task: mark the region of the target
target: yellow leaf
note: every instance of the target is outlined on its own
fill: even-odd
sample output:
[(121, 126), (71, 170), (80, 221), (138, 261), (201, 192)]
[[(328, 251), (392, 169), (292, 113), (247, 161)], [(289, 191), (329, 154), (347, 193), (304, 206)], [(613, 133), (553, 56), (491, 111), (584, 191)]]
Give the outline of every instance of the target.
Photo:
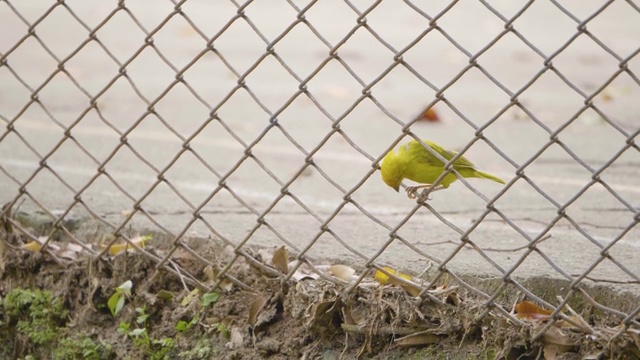
[[(379, 282), (383, 285), (390, 284), (396, 284), (401, 283), (379, 270), (377, 270), (374, 277)], [(389, 267), (386, 266), (382, 268), (388, 273), (401, 277), (405, 279), (409, 280), (413, 279), (409, 275), (398, 272), (395, 270)]]
[(31, 241), (31, 242), (25, 244), (21, 246), (21, 248), (34, 252), (38, 252), (42, 247), (42, 246), (39, 242), (35, 241)]
[(149, 235), (144, 236), (139, 236), (134, 238), (130, 240), (132, 241), (121, 244), (114, 244), (109, 247), (109, 255), (114, 256), (124, 251), (133, 251), (136, 249), (130, 244), (134, 244), (141, 248), (145, 246), (146, 242), (153, 237)]
[[(374, 278), (383, 285), (396, 285), (401, 287), (406, 292), (413, 297), (417, 297), (421, 292), (421, 288), (416, 284), (408, 284), (389, 276), (382, 271), (378, 270), (375, 274)], [(410, 282), (412, 281), (412, 277), (410, 275), (404, 274), (386, 266), (382, 268), (387, 272), (391, 274), (405, 279)]]
[(201, 292), (198, 288), (195, 288), (182, 299), (180, 303), (182, 305), (180, 306), (185, 306), (189, 305), (192, 301), (198, 298)]

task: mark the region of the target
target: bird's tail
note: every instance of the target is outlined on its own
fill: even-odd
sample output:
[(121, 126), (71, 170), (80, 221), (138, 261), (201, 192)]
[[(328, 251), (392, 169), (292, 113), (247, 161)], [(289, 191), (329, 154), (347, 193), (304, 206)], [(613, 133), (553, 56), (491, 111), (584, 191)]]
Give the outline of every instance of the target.
[(495, 176), (488, 173), (476, 170), (475, 169), (473, 177), (482, 178), (490, 180), (503, 184), (505, 184), (505, 181)]

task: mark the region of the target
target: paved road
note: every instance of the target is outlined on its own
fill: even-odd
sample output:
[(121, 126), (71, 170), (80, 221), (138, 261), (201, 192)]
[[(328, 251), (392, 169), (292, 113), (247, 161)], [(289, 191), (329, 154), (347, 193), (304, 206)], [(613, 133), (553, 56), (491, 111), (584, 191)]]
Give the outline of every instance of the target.
[[(282, 187), (259, 166), (263, 164), (276, 178), (288, 183), (304, 164), (305, 156), (297, 147), (313, 152), (331, 130), (331, 120), (347, 114), (340, 126), (347, 138), (335, 133), (312, 158), (320, 170), (306, 170), (288, 188), (309, 210), (288, 198), (279, 201), (264, 218), (293, 245), (301, 250), (320, 233), (321, 224), (341, 205), (344, 193), (330, 182), (347, 191), (358, 185), (373, 164), (361, 151), (376, 159), (401, 135), (401, 126), (388, 115), (407, 122), (434, 98), (435, 91), (420, 81), (413, 71), (442, 88), (469, 63), (469, 58), (435, 29), (402, 56), (408, 66), (397, 65), (370, 89), (381, 108), (368, 98), (349, 110), (362, 94), (362, 85), (335, 59), (317, 71), (330, 51), (305, 24), (298, 24), (274, 48), (279, 58), (267, 57), (245, 77), (250, 92), (240, 88), (216, 111), (221, 121), (210, 122), (191, 142), (194, 152), (219, 174), (227, 174), (244, 155), (243, 143), (251, 143), (262, 134), (274, 111), (284, 132), (273, 127), (252, 150), (256, 160), (243, 161), (226, 182), (243, 204), (223, 189), (203, 209), (204, 217), (220, 234), (237, 244), (249, 237), (252, 244), (282, 244), (274, 233), (263, 227), (252, 233), (258, 214), (272, 207)], [(268, 47), (243, 19), (234, 22), (214, 44), (222, 59), (209, 51), (184, 73), (184, 80), (158, 99), (177, 73), (158, 56), (160, 52), (177, 70), (186, 67), (207, 45), (186, 20), (177, 14), (153, 37), (156, 50), (147, 48), (129, 62), (146, 37), (126, 11), (117, 12), (95, 35), (126, 70), (129, 79), (120, 78), (96, 99), (99, 112), (90, 110), (71, 131), (76, 142), (66, 140), (46, 162), (72, 189), (67, 188), (49, 170), (42, 170), (25, 186), (34, 199), (51, 211), (64, 211), (73, 201), (73, 195), (93, 178), (99, 165), (80, 149), (86, 149), (99, 163), (107, 159), (120, 142), (119, 132), (128, 131), (153, 101), (156, 115), (149, 115), (127, 135), (128, 143), (103, 168), (135, 200), (145, 194), (161, 170), (179, 153), (183, 143), (208, 117), (209, 112), (237, 86), (236, 72), (244, 75)], [(519, 178), (494, 204), (518, 229), (490, 213), (469, 236), (500, 268), (509, 269), (523, 256), (523, 251), (494, 251), (521, 247), (555, 221), (559, 209), (540, 192), (562, 205), (580, 193), (580, 198), (565, 209), (569, 217), (558, 221), (549, 232), (553, 236), (538, 246), (543, 254), (531, 253), (514, 273), (519, 276), (559, 276), (548, 260), (568, 274), (580, 274), (599, 258), (601, 247), (622, 236), (610, 252), (615, 260), (640, 277), (640, 232), (637, 226), (628, 231), (640, 206), (640, 152), (628, 148), (600, 176), (624, 203), (599, 183), (582, 192), (592, 174), (556, 143), (523, 171), (536, 187)], [(5, 125), (21, 113), (14, 125), (17, 134), (0, 128), (0, 202), (12, 201), (21, 185), (38, 169), (39, 156), (49, 153), (64, 137), (63, 127), (72, 124), (91, 103), (65, 74), (58, 74), (37, 93), (40, 102), (22, 110), (32, 94), (12, 73), (36, 90), (56, 68), (56, 62), (33, 37), (11, 50), (28, 29), (5, 3), (0, 3), (0, 50), (11, 69), (0, 65), (0, 118)], [(557, 73), (589, 96), (617, 71), (619, 62), (584, 33), (552, 60), (556, 70), (541, 75), (518, 99), (550, 131), (556, 131), (583, 106), (585, 99), (563, 81)], [(638, 131), (638, 84), (623, 72), (594, 101), (598, 109), (619, 126), (622, 132), (602, 120), (596, 111), (586, 110), (557, 136), (586, 165), (598, 170), (626, 146), (624, 134)], [(443, 94), (454, 109), (442, 102), (435, 106), (443, 122), (415, 124), (412, 131), (452, 149), (461, 149), (474, 137), (474, 130), (460, 115), (480, 127), (507, 105), (511, 97), (476, 67), (466, 72)], [(465, 154), (481, 168), (511, 181), (517, 167), (529, 161), (549, 140), (550, 134), (522, 111), (512, 107), (482, 133), (505, 154), (506, 158), (479, 140)], [(195, 155), (186, 152), (165, 175), (182, 199), (168, 185), (160, 184), (141, 205), (164, 227), (175, 232), (183, 230), (193, 210), (183, 199), (198, 207), (216, 188), (219, 179)], [(477, 59), (482, 68), (511, 92), (516, 92), (542, 70), (544, 60), (510, 33)], [(445, 33), (474, 55), (504, 29), (504, 23), (479, 3), (462, 1), (437, 22)], [(517, 30), (546, 55), (552, 54), (575, 33), (577, 24), (551, 4), (537, 2), (513, 23)], [(640, 15), (625, 2), (615, 2), (588, 24), (590, 34), (624, 59), (638, 49)], [(403, 49), (428, 27), (427, 21), (402, 2), (385, 2), (367, 16), (367, 25), (396, 50)], [(397, 232), (418, 250), (438, 260), (446, 259), (458, 245), (460, 235), (423, 207)], [(388, 241), (389, 230), (348, 204), (328, 223), (335, 236), (368, 259)], [(362, 27), (337, 51), (342, 61), (367, 85), (393, 65), (393, 53)], [(351, 196), (369, 215), (394, 228), (416, 204), (383, 185), (377, 171)], [(67, 72), (93, 97), (117, 75), (119, 67), (97, 43), (90, 43), (64, 65)], [(450, 224), (466, 232), (484, 212), (486, 202), (459, 182), (446, 191), (435, 194), (429, 204)], [(57, 57), (64, 58), (87, 38), (87, 33), (63, 7), (57, 7), (35, 29), (38, 36)], [(352, 29), (358, 16), (341, 2), (318, 2), (306, 15), (307, 22), (331, 44), (336, 44)], [(84, 202), (94, 211), (118, 225), (134, 203), (103, 174), (81, 195)], [(297, 19), (294, 9), (285, 2), (257, 2), (247, 7), (247, 18), (271, 41)], [(189, 0), (182, 10), (208, 36), (214, 35), (236, 12), (232, 6)], [(495, 275), (499, 271), (476, 250), (463, 248), (451, 261), (450, 267), (463, 273)], [(427, 265), (426, 258), (395, 240), (380, 257), (381, 262), (419, 270)], [(142, 2), (126, 2), (127, 10), (150, 32), (174, 9), (168, 1), (151, 9)], [(310, 249), (311, 256), (364, 261), (327, 232)], [(92, 28), (114, 10), (112, 3), (85, 1), (67, 5)], [(593, 278), (626, 281), (635, 279), (606, 258), (590, 273)], [(12, 3), (27, 21), (33, 22), (46, 10), (48, 1)], [(468, 183), (491, 200), (504, 189), (491, 181), (472, 180)], [(600, 2), (569, 1), (565, 6), (584, 20)], [(299, 83), (280, 63), (280, 59), (302, 80), (315, 73), (306, 86), (313, 98), (296, 94)], [(495, 8), (510, 18), (521, 4), (498, 0)], [(207, 236), (211, 231), (198, 222), (187, 233)], [(133, 225), (156, 228), (147, 218), (135, 216)], [(433, 15), (446, 4), (441, 1), (424, 10)], [(637, 75), (640, 71), (637, 55), (627, 65)], [(80, 217), (85, 211), (77, 205), (71, 212)], [(22, 208), (36, 208), (30, 200)], [(197, 100), (193, 90), (207, 103)]]

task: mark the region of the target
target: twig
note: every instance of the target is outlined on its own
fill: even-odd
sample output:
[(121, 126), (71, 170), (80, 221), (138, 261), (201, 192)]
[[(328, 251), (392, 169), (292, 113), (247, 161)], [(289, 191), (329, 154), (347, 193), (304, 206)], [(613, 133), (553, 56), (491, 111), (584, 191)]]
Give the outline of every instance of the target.
[(182, 274), (180, 270), (173, 260), (169, 260), (169, 262), (173, 267), (178, 275), (179, 278), (184, 288), (187, 292), (187, 293), (191, 291), (187, 286), (185, 282)]
[(411, 335), (421, 331), (430, 330), (432, 328), (418, 327), (414, 328), (408, 327), (399, 327), (383, 326), (379, 327), (374, 330), (372, 328), (360, 325), (354, 325), (343, 323), (340, 328), (346, 332), (367, 335), (371, 334), (381, 336), (389, 336), (393, 335), (402, 336)]
[[(568, 304), (563, 305), (569, 312), (573, 317), (569, 319), (574, 321), (569, 321), (566, 319), (563, 320), (570, 322), (573, 325), (578, 327), (584, 332), (590, 334), (594, 334), (595, 330), (585, 321), (583, 317), (573, 310)], [(564, 302), (564, 299), (558, 295), (557, 297), (560, 302)]]

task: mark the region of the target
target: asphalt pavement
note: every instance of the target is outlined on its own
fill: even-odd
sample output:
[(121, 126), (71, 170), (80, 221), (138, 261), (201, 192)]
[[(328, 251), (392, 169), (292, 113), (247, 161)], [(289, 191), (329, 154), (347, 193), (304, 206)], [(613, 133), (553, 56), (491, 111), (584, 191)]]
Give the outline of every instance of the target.
[[(623, 288), (638, 293), (640, 234), (637, 224), (640, 204), (640, 150), (628, 146), (638, 129), (640, 83), (631, 75), (640, 73), (638, 55), (625, 63), (631, 73), (618, 73), (620, 61), (637, 52), (640, 14), (624, 2), (614, 2), (586, 25), (590, 33), (574, 38), (578, 24), (551, 3), (536, 2), (513, 22), (514, 29), (554, 63), (552, 67), (514, 33), (503, 34), (505, 22), (479, 3), (462, 1), (436, 22), (440, 28), (425, 33), (430, 22), (401, 1), (382, 3), (366, 16), (366, 25), (351, 35), (328, 63), (329, 47), (338, 44), (356, 26), (358, 15), (343, 2), (317, 2), (295, 27), (296, 11), (285, 1), (249, 4), (243, 17), (224, 27), (238, 12), (234, 5), (188, 0), (180, 13), (161, 23), (175, 8), (169, 1), (152, 8), (142, 2), (125, 2), (126, 9), (115, 12), (115, 4), (96, 1), (66, 2), (49, 13), (35, 28), (36, 36), (20, 40), (29, 29), (6, 3), (0, 3), (0, 56), (8, 55), (0, 68), (0, 202), (13, 201), (26, 182), (23, 209), (36, 211), (40, 205), (58, 215), (70, 208), (77, 192), (91, 210), (118, 226), (137, 201), (164, 229), (176, 233), (184, 231), (196, 207), (219, 235), (236, 244), (283, 245), (282, 238), (299, 251), (313, 242), (308, 254), (319, 261), (346, 261), (361, 265), (385, 247), (377, 262), (418, 271), (453, 256), (447, 267), (459, 273), (492, 277), (511, 270), (518, 277), (544, 276), (565, 278), (589, 272), (589, 278), (613, 282), (637, 282)], [(369, 176), (375, 160), (402, 135), (402, 127), (435, 99), (436, 91), (420, 78), (439, 88), (447, 87), (435, 107), (441, 122), (417, 122), (410, 130), (455, 151), (463, 149), (475, 138), (476, 129), (498, 116), (477, 141), (464, 154), (480, 168), (507, 180), (507, 186), (477, 179), (467, 180), (480, 196), (461, 182), (431, 196), (429, 207), (421, 207), (396, 231), (408, 244), (396, 240), (388, 244), (390, 232), (414, 210), (415, 202), (385, 186), (377, 170)], [(59, 65), (48, 52), (63, 60), (87, 39), (89, 33), (72, 16), (76, 16), (92, 28), (109, 19), (96, 33), (97, 42), (90, 42), (64, 63), (65, 72), (49, 77)], [(52, 5), (43, 0), (12, 4), (26, 21), (33, 23)], [(563, 5), (582, 20), (602, 4), (571, 1)], [(523, 4), (499, 0), (492, 5), (507, 19), (515, 15)], [(198, 220), (185, 231), (190, 236), (210, 236), (211, 230)], [(130, 222), (134, 227), (160, 230), (150, 219), (138, 214)], [(284, 34), (269, 56), (258, 62), (268, 47), (252, 27), (256, 27), (269, 42)], [(136, 22), (150, 32), (162, 23), (150, 46), (138, 53), (146, 38)], [(211, 51), (201, 54), (207, 44), (198, 31), (210, 37), (223, 30)], [(527, 243), (542, 233), (551, 235), (528, 254)], [(447, 3), (438, 0), (423, 10), (435, 16)], [(469, 228), (468, 238), (482, 251), (458, 245)], [(84, 217), (88, 211), (76, 203), (69, 216)], [(164, 168), (166, 182), (148, 192)], [(227, 173), (226, 188), (207, 201)], [(176, 157), (192, 134), (191, 150)], [(394, 51), (404, 50), (401, 63), (394, 66)], [(302, 169), (310, 152), (316, 168)], [(282, 185), (287, 183), (291, 197), (280, 198)], [(168, 89), (179, 71), (185, 81)], [(502, 111), (516, 97), (522, 106)], [(345, 193), (357, 187), (348, 204), (343, 205)], [(464, 71), (474, 54), (479, 65)], [(245, 147), (259, 140), (244, 161)], [(488, 200), (497, 211), (484, 216)], [(40, 169), (40, 159), (46, 155), (48, 169)], [(583, 111), (586, 96), (595, 106)], [(262, 217), (270, 225), (254, 229)], [(595, 172), (602, 181), (589, 186)], [(112, 83), (123, 67), (127, 73)], [(39, 102), (29, 104), (35, 90)], [(299, 93), (301, 79), (308, 93)], [(87, 111), (96, 95), (96, 108)], [(207, 122), (213, 109), (217, 119)], [(363, 88), (372, 95), (363, 99)], [(269, 126), (275, 117), (279, 126)]]

